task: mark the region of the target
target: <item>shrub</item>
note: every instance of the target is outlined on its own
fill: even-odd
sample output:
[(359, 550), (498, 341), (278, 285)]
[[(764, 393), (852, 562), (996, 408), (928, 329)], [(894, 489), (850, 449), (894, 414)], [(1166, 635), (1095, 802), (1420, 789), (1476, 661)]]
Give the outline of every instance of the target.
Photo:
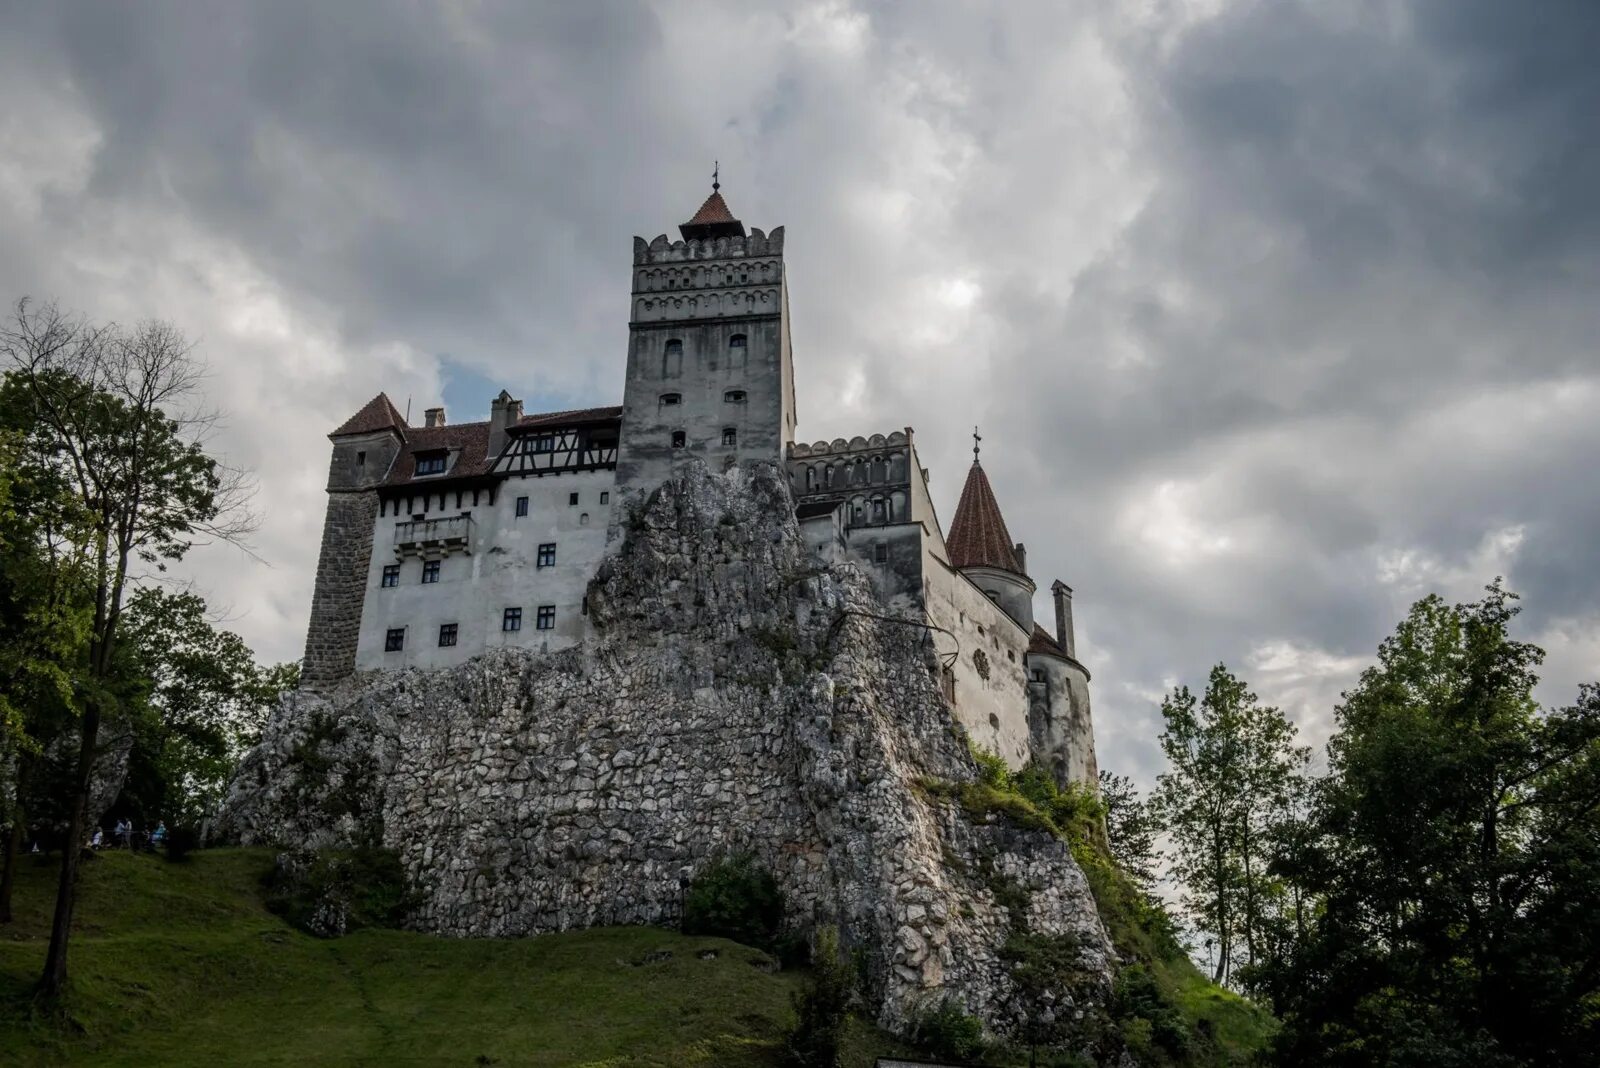
[(714, 862), (698, 875), (691, 884), (684, 905), (682, 929), (686, 934), (719, 936), (762, 949), (777, 949), (783, 914), (783, 901), (772, 875), (746, 854)]
[(191, 824), (179, 824), (170, 829), (166, 836), (165, 855), (169, 861), (178, 862), (186, 861), (190, 852), (199, 847), (200, 837), (198, 828)]
[(969, 1061), (978, 1059), (986, 1052), (988, 1044), (984, 1038), (982, 1024), (977, 1018), (966, 1013), (956, 1001), (949, 998), (920, 1016), (913, 1024), (912, 1039), (928, 1055), (948, 1060)]
[(836, 928), (824, 927), (819, 929), (812, 955), (814, 969), (807, 987), (794, 998), (797, 1022), (788, 1039), (787, 1050), (791, 1063), (801, 1068), (836, 1068), (839, 1062), (839, 1050), (851, 1002), (854, 983), (854, 971), (841, 956)]
[(372, 847), (360, 847), (345, 853), (318, 853), (310, 851), (280, 855), (265, 881), (267, 907), (299, 928), (320, 937), (336, 937), (363, 927), (399, 927), (417, 900), (407, 889), (404, 869), (396, 852)]
[(1179, 1008), (1161, 989), (1151, 970), (1142, 963), (1125, 966), (1118, 974), (1112, 1001), (1112, 1014), (1119, 1021), (1124, 1039), (1131, 1051), (1143, 1060), (1161, 1063), (1157, 1050), (1178, 1063), (1187, 1060), (1191, 1051), (1191, 1034), (1188, 1024)]
[(1011, 774), (1003, 758), (996, 753), (977, 745), (971, 745), (971, 754), (977, 765), (979, 782), (1000, 791), (1010, 791), (1013, 787)]

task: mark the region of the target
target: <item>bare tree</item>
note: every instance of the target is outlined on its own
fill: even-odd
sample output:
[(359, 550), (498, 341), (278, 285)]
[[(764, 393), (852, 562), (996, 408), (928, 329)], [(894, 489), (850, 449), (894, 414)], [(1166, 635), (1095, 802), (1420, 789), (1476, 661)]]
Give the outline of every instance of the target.
[(203, 441), (216, 419), (194, 409), (202, 372), (186, 339), (170, 324), (151, 320), (128, 329), (116, 324), (92, 324), (48, 304), (33, 306), (23, 299), (0, 334), (0, 350), (9, 362), (8, 376), (26, 390), (38, 434), (89, 517), (87, 536), (94, 603), (68, 830), (41, 992), (50, 1001), (60, 997), (67, 981), (67, 952), (100, 730), (106, 714), (115, 714), (118, 631), (129, 586), (145, 568), (162, 570), (203, 539), (242, 544), (255, 523), (246, 506), (252, 486), (242, 475), (224, 468), (204, 452)]

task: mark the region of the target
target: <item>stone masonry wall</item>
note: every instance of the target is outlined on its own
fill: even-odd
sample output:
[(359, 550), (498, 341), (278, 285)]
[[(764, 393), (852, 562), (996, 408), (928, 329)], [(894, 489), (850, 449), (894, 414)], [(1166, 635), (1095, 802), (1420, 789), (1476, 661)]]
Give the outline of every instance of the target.
[(379, 504), (375, 490), (329, 492), (300, 684), (309, 690), (324, 690), (350, 675), (354, 671), (374, 528)]
[(223, 836), (248, 842), (336, 845), (371, 836), (398, 851), (424, 901), (411, 920), (420, 929), (461, 936), (518, 936), (595, 924), (675, 922), (687, 880), (720, 855), (751, 852), (777, 875), (794, 927), (836, 922), (848, 944), (866, 948), (883, 1025), (902, 1028), (922, 1006), (950, 995), (1003, 1032), (1019, 1025), (1002, 949), (1021, 887), (1030, 929), (1076, 939), (1085, 972), (1109, 986), (1111, 951), (1086, 882), (1065, 844), (1045, 834), (972, 818), (929, 786), (975, 775), (965, 737), (939, 695), (935, 651), (921, 628), (865, 617), (882, 611), (866, 578), (852, 567), (819, 568), (803, 552), (786, 483), (774, 464), (742, 467), (714, 476), (697, 464), (664, 485), (620, 523), (621, 536), (591, 585), (592, 639), (552, 655), (500, 650), (455, 668), (358, 676), (326, 694), (290, 694), (241, 768), (217, 824)]

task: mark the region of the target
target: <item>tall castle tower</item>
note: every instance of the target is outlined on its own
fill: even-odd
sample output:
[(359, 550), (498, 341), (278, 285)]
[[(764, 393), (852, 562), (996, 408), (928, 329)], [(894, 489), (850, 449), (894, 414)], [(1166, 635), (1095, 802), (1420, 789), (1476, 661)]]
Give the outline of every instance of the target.
[(681, 241), (635, 239), (630, 333), (617, 478), (619, 490), (649, 490), (669, 476), (674, 464), (688, 457), (703, 458), (714, 470), (744, 460), (781, 461), (794, 435), (796, 418), (783, 253), (783, 227), (766, 234), (734, 218), (714, 181), (713, 191), (690, 221), (680, 225)]

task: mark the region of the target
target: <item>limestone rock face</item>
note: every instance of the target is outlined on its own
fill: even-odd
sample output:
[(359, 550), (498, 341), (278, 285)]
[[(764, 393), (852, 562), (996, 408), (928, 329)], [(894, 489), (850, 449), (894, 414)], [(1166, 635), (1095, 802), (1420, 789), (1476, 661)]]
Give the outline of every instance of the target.
[(691, 465), (620, 518), (614, 548), (590, 587), (592, 634), (581, 646), (549, 655), (501, 650), (452, 669), (360, 676), (323, 695), (289, 695), (240, 770), (217, 824), (222, 836), (248, 843), (335, 845), (371, 837), (398, 851), (423, 902), (410, 921), (420, 929), (457, 936), (516, 936), (601, 924), (675, 922), (689, 878), (718, 856), (748, 851), (774, 871), (796, 928), (834, 922), (847, 944), (866, 948), (883, 1025), (901, 1028), (923, 1005), (952, 996), (1002, 1032), (1017, 1026), (1009, 975), (1000, 953), (1013, 919), (994, 887), (1023, 887), (1030, 930), (1077, 939), (1085, 972), (1109, 987), (1111, 951), (1084, 877), (1065, 844), (1045, 834), (974, 820), (921, 785), (972, 779), (976, 769), (937, 684), (939, 662), (921, 626), (886, 620), (866, 578), (848, 566), (822, 567), (805, 556), (785, 479), (773, 465), (751, 465), (716, 475)]

